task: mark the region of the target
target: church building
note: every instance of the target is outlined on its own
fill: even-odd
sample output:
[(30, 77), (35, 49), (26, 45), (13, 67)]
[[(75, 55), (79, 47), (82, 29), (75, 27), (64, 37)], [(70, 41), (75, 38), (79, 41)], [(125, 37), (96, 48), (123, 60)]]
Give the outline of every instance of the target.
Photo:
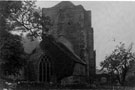
[(88, 80), (93, 77), (94, 77), (96, 68), (95, 61), (94, 41), (93, 38), (93, 29), (91, 25), (91, 11), (87, 11), (80, 5), (75, 6), (74, 4), (68, 1), (63, 1), (53, 7), (49, 8), (43, 8), (42, 11), (43, 15), (48, 16), (49, 16), (53, 25), (50, 30), (48, 35), (44, 35), (42, 39), (42, 40), (37, 48), (35, 48), (31, 54), (31, 55), (26, 68), (25, 71), (25, 78), (30, 81), (43, 82), (49, 83), (50, 82), (58, 82), (64, 80), (66, 80), (66, 78), (72, 77), (72, 82), (78, 80), (78, 82), (86, 81), (86, 79)]

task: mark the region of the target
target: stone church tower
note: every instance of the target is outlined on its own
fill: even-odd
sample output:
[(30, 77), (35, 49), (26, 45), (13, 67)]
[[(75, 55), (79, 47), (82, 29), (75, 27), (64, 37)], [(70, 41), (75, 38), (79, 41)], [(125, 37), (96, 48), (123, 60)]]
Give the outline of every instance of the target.
[(79, 75), (84, 75), (90, 78), (90, 77), (94, 76), (96, 67), (95, 66), (95, 56), (93, 35), (93, 29), (91, 25), (91, 11), (87, 11), (80, 5), (76, 5), (78, 6), (73, 5), (72, 3), (67, 1), (64, 1), (51, 8), (43, 8), (42, 11), (43, 15), (48, 16), (51, 18), (51, 22), (53, 23), (53, 27), (51, 29), (49, 33), (54, 36), (54, 37), (65, 45), (69, 49), (72, 51), (83, 60), (86, 62), (86, 67), (84, 67), (80, 65), (77, 66), (77, 64), (76, 64), (76, 68), (79, 68), (79, 70), (75, 71), (79, 73)]

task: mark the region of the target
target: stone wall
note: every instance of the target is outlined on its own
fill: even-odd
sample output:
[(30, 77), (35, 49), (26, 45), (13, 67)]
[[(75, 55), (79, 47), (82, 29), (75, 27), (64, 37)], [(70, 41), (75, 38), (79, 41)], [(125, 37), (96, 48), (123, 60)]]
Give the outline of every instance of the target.
[(64, 38), (62, 39), (66, 40), (71, 43), (70, 46), (77, 55), (82, 59), (87, 62), (87, 68), (83, 67), (83, 69), (81, 66), (79, 67), (76, 65), (81, 73), (85, 73), (88, 76), (90, 76), (91, 72), (90, 74), (91, 71), (93, 75), (95, 72), (95, 61), (94, 48), (93, 41), (94, 43), (93, 36), (93, 30), (91, 26), (91, 11), (87, 11), (80, 5), (76, 6), (71, 3), (72, 2), (64, 1), (51, 8), (44, 8), (42, 9), (43, 15), (50, 16), (51, 20), (53, 24), (53, 26), (50, 31), (49, 33), (53, 35), (53, 36), (59, 40), (59, 39)]

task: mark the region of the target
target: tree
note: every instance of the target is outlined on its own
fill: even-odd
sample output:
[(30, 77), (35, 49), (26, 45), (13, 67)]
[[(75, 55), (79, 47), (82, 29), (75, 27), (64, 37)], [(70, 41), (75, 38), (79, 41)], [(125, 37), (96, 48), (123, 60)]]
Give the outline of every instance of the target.
[[(42, 34), (46, 34), (49, 30), (52, 25), (51, 22), (50, 18), (48, 16), (42, 15), (42, 10), (40, 8), (36, 8), (35, 1), (1, 1), (0, 6), (0, 15), (1, 13), (0, 19), (4, 21), (1, 21), (1, 23), (5, 22), (7, 27), (11, 27), (7, 29), (9, 30), (16, 31), (18, 31), (27, 32), (29, 37), (30, 36), (35, 37), (42, 36)], [(3, 20), (4, 19), (6, 20)]]
[(4, 74), (17, 74), (19, 73), (19, 69), (21, 69), (23, 65), (23, 60), (21, 57), (22, 53), (23, 55), (23, 50), (21, 42), (21, 38), (18, 36), (13, 35), (9, 32), (12, 31), (16, 31), (27, 32), (28, 34), (28, 36), (32, 37), (33, 40), (33, 37), (44, 36), (43, 34), (45, 34), (49, 31), (50, 25), (51, 27), (50, 19), (49, 17), (43, 16), (40, 9), (36, 9), (35, 2), (36, 1), (1, 1), (0, 4), (0, 41), (0, 54), (1, 68)]
[(18, 75), (20, 70), (24, 66), (25, 60), (22, 56), (24, 54), (24, 50), (23, 46), (21, 42), (21, 38), (20, 37), (16, 35), (12, 35), (12, 34), (8, 32), (4, 32), (0, 37), (1, 38), (0, 41), (0, 64), (1, 62), (0, 66), (2, 75)]
[(1, 1), (0, 4), (0, 65), (1, 75), (15, 75), (19, 74), (20, 69), (23, 67), (24, 63), (24, 58), (22, 58), (22, 54), (24, 54), (23, 46), (21, 42), (21, 37), (20, 37), (16, 35), (12, 35), (9, 31), (12, 31), (13, 30), (12, 25), (12, 23), (11, 23), (9, 18), (12, 12), (16, 13), (19, 9), (20, 10), (22, 4), (20, 3), (22, 2), (13, 1), (15, 2), (7, 1)]
[(109, 56), (106, 56), (105, 60), (100, 63), (100, 65), (102, 68), (102, 69), (106, 68), (110, 74), (111, 73), (118, 75), (117, 76), (117, 78), (120, 84), (123, 85), (124, 85), (125, 80), (126, 76), (127, 73), (129, 69), (133, 66), (133, 62), (135, 61), (135, 56), (133, 52), (132, 53), (132, 48), (133, 44), (130, 45), (128, 49), (125, 48), (125, 44), (124, 43), (120, 43), (120, 45), (116, 46), (116, 47), (113, 51)]
[(17, 11), (19, 11), (22, 5), (21, 2), (13, 1), (15, 2), (11, 1), (1, 1), (0, 4), (0, 21), (1, 19), (0, 24), (0, 28), (2, 32), (3, 30), (6, 31), (13, 30), (13, 28), (11, 28), (11, 25), (12, 21), (11, 23), (9, 18), (12, 13), (17, 13)]
[(36, 37), (35, 38), (39, 36), (40, 37), (44, 34), (46, 34), (49, 30), (52, 25), (51, 22), (50, 18), (48, 16), (42, 15), (42, 10), (40, 8), (36, 9), (35, 1), (22, 1), (21, 3), (21, 7), (18, 8), (21, 8), (15, 11), (17, 12), (11, 12), (11, 14), (9, 16), (9, 21), (12, 22), (12, 26), (14, 29), (15, 30), (21, 30), (23, 32), (28, 32), (28, 36), (32, 37)]

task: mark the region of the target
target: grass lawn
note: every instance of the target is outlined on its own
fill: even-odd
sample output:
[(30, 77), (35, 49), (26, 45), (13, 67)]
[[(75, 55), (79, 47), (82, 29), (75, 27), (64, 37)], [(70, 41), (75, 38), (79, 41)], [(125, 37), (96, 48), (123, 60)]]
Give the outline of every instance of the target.
[(7, 90), (53, 90), (51, 89), (55, 90), (59, 90), (59, 89), (63, 90), (67, 89), (65, 90), (72, 90), (70, 89), (74, 90), (77, 89), (77, 90), (81, 89), (79, 90), (135, 90), (135, 87), (131, 87), (127, 86), (124, 87), (120, 86), (111, 86), (107, 85), (109, 86), (105, 85), (101, 85), (96, 87), (92, 87), (84, 85), (74, 85), (62, 86), (58, 85), (60, 86), (56, 85), (53, 85), (41, 83), (23, 83), (19, 84), (16, 84), (14, 88), (14, 85), (13, 88), (10, 84), (9, 86), (7, 85), (2, 85), (1, 83), (0, 88), (0, 90), (3, 90), (3, 88), (7, 88)]
[(53, 90), (51, 89), (55, 90), (59, 90), (59, 89), (63, 90), (67, 89), (65, 90), (77, 90), (75, 89), (80, 90), (135, 90), (135, 87), (129, 87), (115, 86), (102, 86), (95, 88), (88, 87), (74, 86), (64, 86), (66, 87), (62, 86), (57, 87), (59, 86), (50, 86), (43, 84), (36, 84), (38, 85), (34, 84), (32, 85), (26, 84), (28, 85), (24, 84), (26, 85), (19, 85), (15, 88), (12, 90)]

